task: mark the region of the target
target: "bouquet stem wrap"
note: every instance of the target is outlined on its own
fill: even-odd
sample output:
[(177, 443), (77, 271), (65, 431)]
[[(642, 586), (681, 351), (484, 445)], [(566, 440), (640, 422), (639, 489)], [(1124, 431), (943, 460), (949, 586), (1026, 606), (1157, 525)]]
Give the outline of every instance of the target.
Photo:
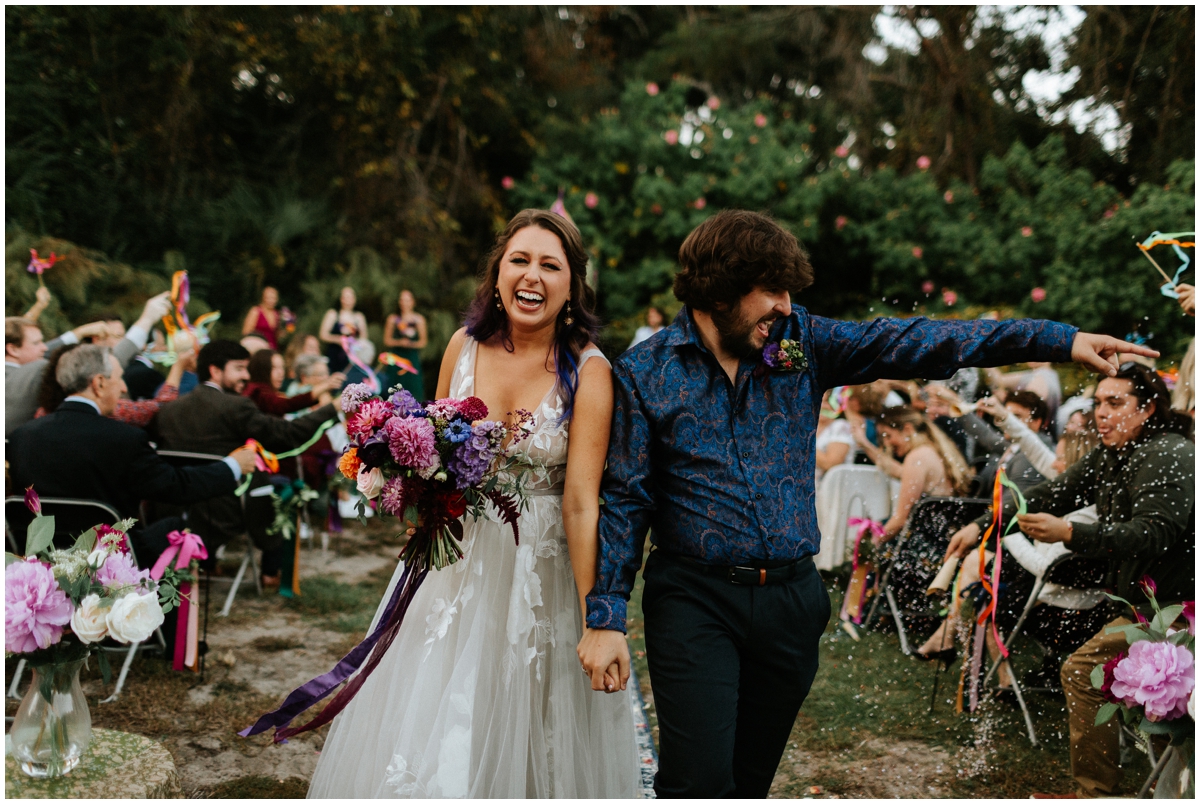
[[(406, 566), (378, 625), (370, 635), (348, 653), (331, 671), (308, 682), (290, 693), (279, 708), (262, 716), (255, 724), (239, 733), (243, 737), (253, 736), (275, 726), (274, 742), (279, 743), (292, 736), (318, 728), (333, 719), (350, 701), (378, 664), (397, 634), (407, 610), (428, 571)], [(332, 692), (361, 667), (360, 671), (314, 719), (299, 727), (288, 726), (292, 720)]]

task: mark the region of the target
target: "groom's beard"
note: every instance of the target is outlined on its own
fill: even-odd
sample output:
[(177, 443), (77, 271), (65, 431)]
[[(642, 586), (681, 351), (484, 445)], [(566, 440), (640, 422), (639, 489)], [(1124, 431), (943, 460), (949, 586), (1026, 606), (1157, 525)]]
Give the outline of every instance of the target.
[(758, 323), (775, 321), (779, 317), (772, 314), (756, 321), (743, 318), (740, 304), (727, 311), (713, 310), (710, 315), (717, 332), (721, 348), (727, 353), (741, 360), (750, 357), (763, 349), (766, 343), (755, 343), (753, 335)]

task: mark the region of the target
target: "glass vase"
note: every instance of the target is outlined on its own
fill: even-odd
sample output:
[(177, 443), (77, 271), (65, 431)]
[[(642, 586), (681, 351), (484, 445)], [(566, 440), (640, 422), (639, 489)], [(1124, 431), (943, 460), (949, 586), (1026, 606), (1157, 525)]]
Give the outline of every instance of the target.
[(80, 684), (79, 673), (84, 664), (82, 660), (48, 664), (33, 668), (32, 682), (17, 711), (10, 732), (12, 752), (23, 773), (35, 778), (52, 778), (66, 775), (78, 765), (89, 744), (92, 730), (89, 708)]

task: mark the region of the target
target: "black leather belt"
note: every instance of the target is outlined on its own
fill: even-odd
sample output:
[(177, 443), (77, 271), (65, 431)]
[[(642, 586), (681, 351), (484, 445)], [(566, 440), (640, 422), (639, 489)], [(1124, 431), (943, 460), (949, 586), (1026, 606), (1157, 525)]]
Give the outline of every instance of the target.
[(763, 562), (763, 566), (736, 566), (705, 564), (689, 557), (663, 551), (664, 556), (678, 561), (703, 574), (718, 577), (738, 585), (762, 586), (784, 582), (794, 579), (812, 564), (812, 556), (786, 562)]

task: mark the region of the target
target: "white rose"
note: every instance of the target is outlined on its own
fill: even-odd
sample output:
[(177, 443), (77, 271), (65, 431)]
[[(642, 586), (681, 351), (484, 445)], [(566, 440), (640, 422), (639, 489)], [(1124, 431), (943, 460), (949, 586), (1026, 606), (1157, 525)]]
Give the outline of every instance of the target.
[(97, 547), (87, 556), (87, 565), (94, 570), (100, 569), (103, 565), (108, 556), (109, 552), (104, 546)]
[(120, 643), (127, 644), (145, 641), (165, 620), (156, 592), (141, 593), (131, 592), (115, 601), (107, 616), (107, 625), (111, 636)]
[(379, 468), (375, 468), (368, 471), (364, 468), (359, 471), (357, 479), (357, 489), (368, 500), (373, 499), (378, 496), (385, 482), (382, 472)]
[(71, 631), (85, 644), (98, 642), (104, 638), (108, 632), (107, 625), (107, 609), (100, 607), (100, 598), (98, 594), (90, 594), (83, 598), (73, 614), (71, 620)]
[(1195, 699), (1196, 691), (1194, 687), (1193, 690), (1189, 697), (1187, 707), (1188, 713), (1195, 722)]

